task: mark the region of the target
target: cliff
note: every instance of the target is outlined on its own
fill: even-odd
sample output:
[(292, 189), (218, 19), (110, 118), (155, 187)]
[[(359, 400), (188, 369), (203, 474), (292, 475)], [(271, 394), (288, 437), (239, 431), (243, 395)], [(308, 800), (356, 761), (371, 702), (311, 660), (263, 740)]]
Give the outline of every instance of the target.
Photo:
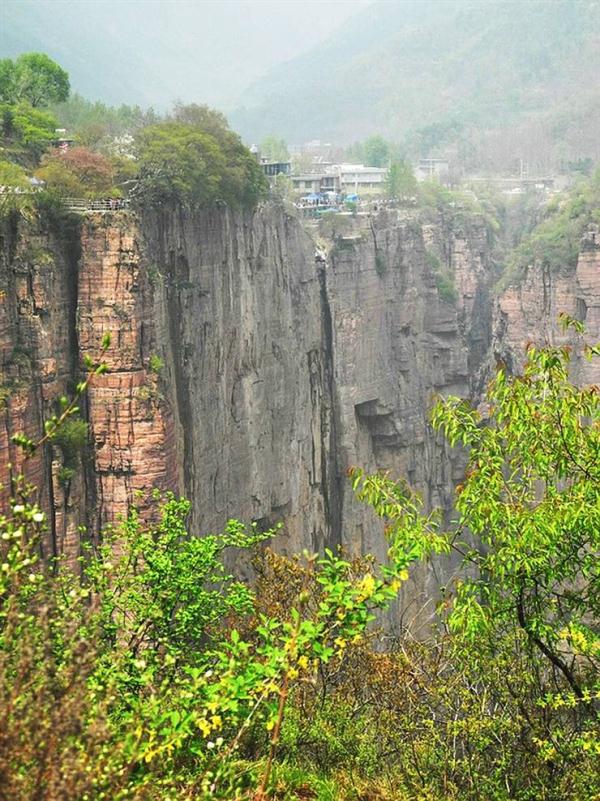
[[(427, 503), (449, 507), (454, 486), (464, 471), (464, 454), (446, 448), (426, 422), (434, 394), (456, 394), (477, 400), (496, 358), (517, 369), (525, 341), (555, 330), (557, 312), (563, 309), (587, 321), (593, 335), (600, 335), (600, 252), (597, 232), (587, 234), (576, 270), (554, 276), (534, 266), (523, 283), (493, 298), (490, 232), (478, 215), (421, 219), (417, 213), (385, 210), (373, 217), (346, 218), (327, 233), (312, 232), (278, 206), (265, 206), (253, 213), (236, 213), (221, 207), (202, 213), (171, 209), (137, 217), (129, 212), (91, 213), (59, 227), (38, 222), (5, 222), (1, 242), (0, 355), (3, 405), (0, 429), (0, 471), (20, 459), (9, 439), (19, 429), (35, 435), (57, 396), (68, 392), (79, 378), (84, 353), (98, 359), (103, 333), (112, 333), (107, 375), (94, 379), (82, 413), (89, 423), (89, 436), (73, 475), (64, 472), (65, 454), (54, 444), (29, 463), (26, 475), (42, 490), (42, 502), (51, 514), (46, 553), (64, 553), (72, 562), (79, 553), (79, 526), (86, 526), (91, 536), (126, 512), (128, 505), (153, 487), (181, 492), (192, 500), (192, 530), (198, 534), (219, 529), (230, 516), (255, 521), (262, 527), (285, 522), (276, 546), (289, 552), (343, 542), (353, 551), (383, 552), (384, 543), (379, 522), (352, 498), (345, 475), (347, 467), (384, 468), (404, 477), (423, 494)], [(452, 570), (452, 564), (424, 567), (405, 591), (405, 614), (415, 614)], [(597, 380), (584, 362), (576, 365), (578, 381)]]

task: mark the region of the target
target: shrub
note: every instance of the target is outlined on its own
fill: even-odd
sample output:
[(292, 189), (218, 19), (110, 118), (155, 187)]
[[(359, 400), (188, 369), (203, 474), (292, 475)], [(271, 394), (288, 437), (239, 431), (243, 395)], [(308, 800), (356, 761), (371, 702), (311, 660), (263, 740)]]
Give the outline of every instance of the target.
[(151, 354), (149, 361), (149, 367), (150, 371), (157, 374), (161, 372), (164, 367), (164, 361), (160, 356), (156, 354)]
[(72, 417), (63, 423), (53, 436), (52, 441), (60, 448), (63, 458), (64, 467), (68, 469), (76, 468), (78, 457), (87, 445), (88, 437), (88, 426), (87, 422), (80, 418)]

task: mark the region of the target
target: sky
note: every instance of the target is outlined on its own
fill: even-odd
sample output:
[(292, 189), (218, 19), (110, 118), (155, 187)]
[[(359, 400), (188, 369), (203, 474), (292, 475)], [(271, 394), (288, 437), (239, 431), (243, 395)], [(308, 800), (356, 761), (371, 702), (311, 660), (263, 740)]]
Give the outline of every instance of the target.
[(34, 50), (46, 52), (69, 72), (73, 89), (91, 99), (117, 104), (122, 102), (165, 109), (175, 100), (202, 102), (227, 110), (242, 102), (245, 89), (272, 67), (309, 49), (328, 37), (353, 14), (370, 4), (370, 0), (187, 0), (0, 0), (0, 56), (4, 57)]

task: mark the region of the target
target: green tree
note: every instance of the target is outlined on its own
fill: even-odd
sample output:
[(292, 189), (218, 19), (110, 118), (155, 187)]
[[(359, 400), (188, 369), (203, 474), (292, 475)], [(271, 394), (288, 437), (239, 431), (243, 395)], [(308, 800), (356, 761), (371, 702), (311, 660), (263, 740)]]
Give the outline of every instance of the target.
[[(449, 544), (465, 556), (465, 568), (476, 569), (477, 577), (459, 581), (449, 621), (453, 630), (466, 638), (476, 654), (495, 654), (498, 644), (511, 641), (523, 649), (536, 684), (540, 704), (549, 693), (562, 691), (591, 715), (591, 699), (598, 677), (600, 641), (596, 627), (600, 616), (600, 565), (597, 558), (600, 544), (600, 398), (596, 386), (577, 388), (569, 379), (571, 347), (529, 347), (523, 377), (510, 377), (501, 368), (488, 389), (486, 418), (464, 401), (450, 397), (436, 406), (433, 413), (433, 426), (444, 433), (450, 444), (468, 448), (469, 462), (464, 482), (457, 488), (455, 525), (447, 536)], [(386, 478), (360, 476), (354, 481), (360, 495), (385, 516), (395, 518), (413, 510), (413, 495), (397, 496), (397, 505), (389, 505), (396, 491)], [(582, 346), (589, 359), (600, 356), (600, 346)], [(582, 333), (582, 324), (563, 316), (564, 325)], [(431, 521), (423, 517), (414, 531), (431, 526)]]
[(288, 148), (284, 139), (271, 135), (266, 137), (261, 141), (259, 149), (262, 157), (274, 162), (286, 162), (290, 159)]
[(251, 207), (267, 194), (267, 183), (260, 166), (236, 134), (226, 128), (210, 126), (212, 133), (202, 128), (199, 124), (176, 122), (165, 122), (141, 130), (137, 140), (140, 169), (138, 196), (141, 202), (156, 203), (180, 203), (203, 207), (219, 200), (233, 206)]
[(46, 55), (41, 53), (29, 53), (20, 55), (13, 63), (10, 59), (5, 59), (0, 62), (0, 96), (3, 101), (11, 103), (26, 102), (33, 107), (44, 106), (66, 100), (69, 94), (70, 88), (68, 73)]
[(34, 108), (27, 103), (20, 102), (14, 105), (4, 103), (0, 105), (0, 109), (3, 145), (13, 159), (22, 161), (26, 163), (36, 163), (55, 138), (56, 120), (49, 112)]
[(412, 197), (417, 193), (417, 182), (410, 164), (405, 161), (395, 161), (390, 166), (387, 172), (385, 180), (385, 193), (388, 198), (400, 199)]
[(374, 135), (361, 142), (357, 142), (349, 147), (346, 152), (346, 158), (355, 161), (363, 163), (367, 166), (380, 167), (384, 167), (388, 165), (395, 154), (396, 148), (389, 142), (379, 135)]
[[(538, 349), (530, 345), (522, 378), (509, 378), (502, 368), (489, 388), (490, 419), (483, 426), (479, 414), (454, 398), (435, 409), (434, 425), (445, 433), (452, 445), (461, 443), (469, 449), (470, 459), (465, 482), (458, 488), (457, 505), (459, 531), (475, 536), (476, 548), (466, 546), (470, 563), (477, 565), (478, 577), (461, 583), (450, 621), (453, 628), (494, 649), (494, 640), (508, 634), (523, 640), (533, 664), (542, 665), (540, 692), (562, 687), (584, 703), (598, 675), (594, 667), (600, 644), (594, 621), (600, 620), (600, 568), (597, 557), (600, 546), (600, 402), (596, 387), (575, 388), (569, 379), (570, 347)], [(600, 348), (585, 346), (589, 358), (600, 355)], [(581, 325), (564, 317), (566, 324), (581, 330)]]

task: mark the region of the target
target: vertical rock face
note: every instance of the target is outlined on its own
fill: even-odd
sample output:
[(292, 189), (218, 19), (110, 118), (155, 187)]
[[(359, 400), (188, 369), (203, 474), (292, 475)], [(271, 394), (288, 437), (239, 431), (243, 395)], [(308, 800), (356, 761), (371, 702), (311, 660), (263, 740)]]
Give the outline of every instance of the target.
[[(315, 242), (298, 220), (270, 205), (248, 215), (219, 208), (201, 214), (168, 209), (138, 218), (129, 213), (89, 214), (58, 232), (33, 223), (5, 223), (1, 239), (0, 362), (2, 369), (0, 424), (0, 469), (5, 476), (9, 461), (19, 468), (21, 457), (9, 440), (17, 430), (39, 437), (54, 400), (80, 380), (84, 353), (98, 360), (104, 333), (111, 332), (107, 375), (94, 378), (82, 411), (89, 424), (89, 437), (74, 475), (66, 475), (60, 448), (47, 444), (25, 467), (51, 517), (45, 552), (78, 556), (80, 524), (94, 532), (117, 519), (140, 494), (153, 487), (183, 492), (192, 502), (192, 530), (199, 534), (218, 529), (233, 515), (266, 528), (281, 520), (286, 526), (276, 545), (289, 552), (343, 542), (352, 550), (382, 554), (385, 546), (379, 521), (349, 493), (345, 473), (349, 466), (389, 470), (421, 491), (427, 504), (449, 507), (454, 487), (464, 472), (464, 454), (449, 450), (433, 433), (427, 420), (434, 395), (455, 394), (477, 400), (495, 357), (518, 369), (526, 340), (555, 336), (558, 311), (566, 311), (586, 321), (592, 336), (600, 336), (600, 245), (597, 231), (591, 230), (583, 241), (577, 269), (555, 276), (533, 266), (520, 286), (492, 299), (489, 238), (482, 219), (420, 221), (414, 213), (385, 210), (375, 217), (353, 217), (315, 253)], [(454, 566), (439, 565), (422, 569), (405, 591), (404, 614), (415, 615)], [(598, 381), (587, 363), (575, 364), (577, 381)]]
[[(81, 256), (78, 274), (77, 299), (77, 330), (80, 353), (89, 355), (96, 363), (101, 357), (101, 343), (105, 334), (111, 334), (111, 343), (103, 358), (109, 368), (108, 374), (95, 377), (87, 395), (87, 408), (93, 451), (93, 466), (91, 484), (96, 530), (124, 515), (139, 491), (146, 491), (150, 488), (178, 489), (177, 468), (172, 414), (159, 389), (159, 358), (157, 354), (151, 290), (146, 271), (142, 268), (137, 224), (129, 215), (97, 215), (83, 221), (81, 233)], [(137, 499), (143, 506), (148, 500)]]
[[(39, 222), (18, 225), (14, 217), (3, 221), (0, 231), (0, 423), (0, 480), (4, 485), (5, 499), (9, 463), (17, 476), (24, 467), (23, 452), (10, 441), (15, 433), (23, 432), (38, 440), (43, 433), (43, 421), (49, 414), (56, 399), (67, 391), (78, 357), (75, 320), (77, 303), (76, 278), (80, 249), (78, 228), (67, 224), (59, 231), (53, 231)], [(45, 554), (76, 553), (79, 539), (77, 528), (86, 518), (79, 501), (85, 497), (85, 475), (79, 474), (68, 489), (58, 481), (59, 465), (51, 448), (47, 447), (39, 450), (27, 463), (26, 476), (39, 490), (41, 502), (50, 514), (50, 525), (43, 548)]]
[(330, 445), (324, 433), (330, 425), (332, 402), (326, 376), (321, 290), (314, 260), (314, 245), (296, 220), (268, 207), (250, 215), (233, 215), (223, 208), (201, 215), (177, 211), (143, 219), (146, 267), (154, 286), (154, 314), (164, 369), (160, 379), (174, 416), (182, 488), (193, 503), (192, 526), (198, 532), (217, 529), (234, 515), (266, 527), (280, 520), (286, 521), (286, 534), (280, 545), (287, 548), (322, 547), (329, 534), (326, 504), (330, 480)]
[[(566, 269), (557, 274), (540, 265), (531, 266), (520, 285), (508, 288), (497, 300), (494, 312), (494, 321), (492, 351), (495, 358), (504, 362), (511, 371), (518, 371), (528, 342), (533, 341), (537, 343), (545, 341), (551, 344), (570, 344), (573, 340), (573, 334), (562, 332), (558, 324), (558, 313), (564, 312), (584, 322), (588, 339), (595, 341), (600, 340), (600, 234), (597, 226), (591, 226), (582, 239), (576, 268)], [(590, 362), (576, 354), (572, 365), (574, 382), (581, 384), (600, 383), (600, 368), (596, 362)]]
[[(389, 469), (394, 476), (403, 476), (423, 495), (427, 504), (449, 507), (453, 488), (464, 471), (464, 456), (459, 452), (450, 452), (432, 431), (427, 420), (435, 395), (455, 394), (470, 397), (489, 338), (490, 317), (487, 305), (488, 247), (484, 225), (475, 218), (469, 229), (432, 224), (420, 225), (414, 218), (390, 211), (359, 224), (359, 229), (336, 241), (326, 273), (327, 291), (333, 323), (333, 358), (337, 411), (336, 435), (339, 467), (358, 465), (368, 470)], [(341, 474), (339, 486), (343, 540), (354, 550), (382, 554), (386, 547), (380, 526), (369, 509), (357, 503)], [(425, 566), (406, 589), (403, 606), (408, 615), (417, 616), (440, 582), (439, 567)], [(438, 287), (441, 268), (454, 278), (453, 297), (443, 296)], [(450, 563), (440, 568), (445, 575), (453, 569)]]

